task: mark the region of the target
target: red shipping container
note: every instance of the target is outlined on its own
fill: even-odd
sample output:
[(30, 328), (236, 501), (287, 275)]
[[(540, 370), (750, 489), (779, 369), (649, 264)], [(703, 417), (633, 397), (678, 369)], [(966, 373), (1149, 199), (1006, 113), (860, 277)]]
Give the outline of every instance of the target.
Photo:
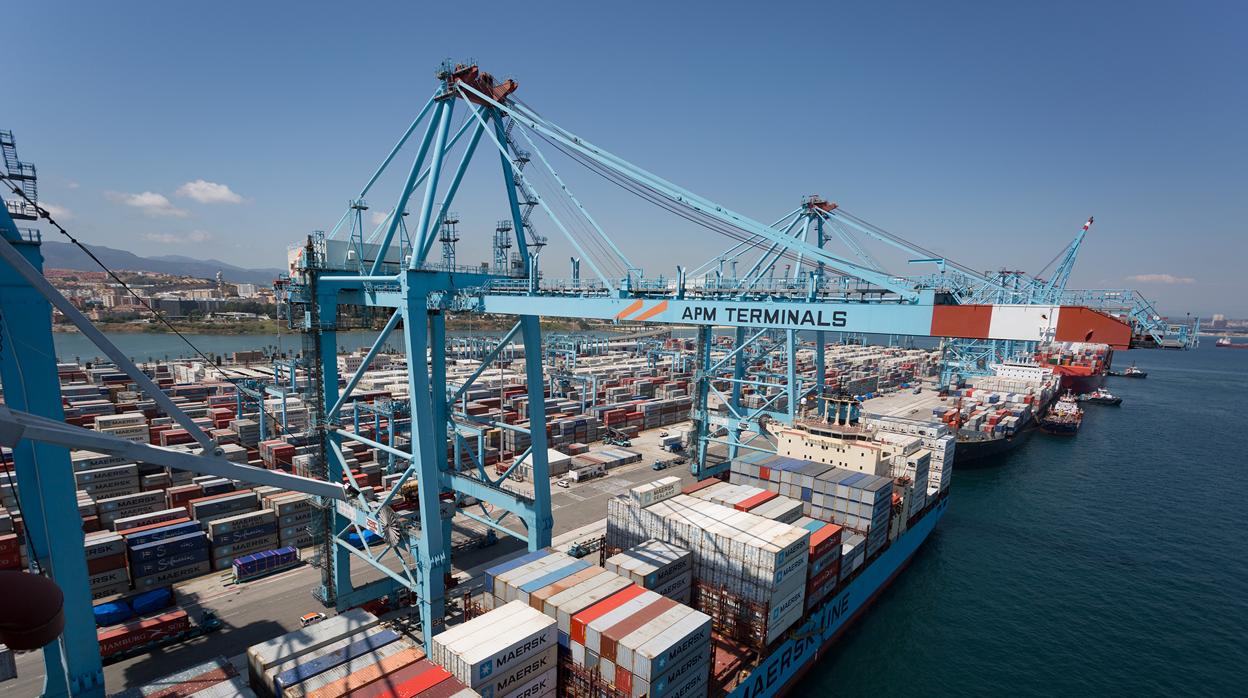
[(764, 491), (743, 500), (734, 505), (734, 508), (739, 511), (747, 512), (777, 497), (777, 493), (769, 491)]
[(124, 537), (128, 538), (133, 535), (144, 533), (144, 532), (186, 523), (192, 520), (189, 516), (185, 516), (166, 521), (149, 524), (125, 530), (121, 532)]
[(14, 551), (8, 553), (0, 554), (0, 570), (15, 570), (21, 568), (21, 556), (20, 551)]
[(121, 569), (126, 567), (126, 556), (124, 552), (116, 554), (87, 560), (87, 567), (88, 573), (93, 575), (102, 573), (111, 570)]
[(814, 560), (818, 559), (841, 544), (842, 538), (842, 526), (829, 523), (810, 535), (809, 548), (810, 552), (809, 559)]
[(6, 534), (0, 534), (0, 555), (15, 552), (20, 550), (20, 546), (17, 535), (14, 533), (10, 533)]
[(189, 617), (185, 611), (179, 610), (139, 621), (130, 623), (107, 630), (100, 631), (97, 636), (100, 646), (100, 652), (103, 657), (107, 657), (120, 651), (172, 636), (190, 629)]
[(716, 478), (709, 478), (688, 485), (682, 488), (682, 494), (689, 495), (712, 486), (724, 482)]
[(412, 698), (436, 687), (442, 683), (448, 681), (458, 684), (451, 674), (443, 668), (435, 665), (427, 671), (395, 686), (388, 692), (387, 696), (395, 698)]
[(446, 671), (428, 660), (422, 658), (421, 660), (404, 666), (356, 691), (350, 693), (351, 698), (380, 698), (392, 695), (390, 687), (396, 687), (406, 682), (434, 670)]
[(593, 621), (646, 592), (643, 587), (633, 584), (619, 591), (603, 600), (576, 614), (572, 618), (570, 635), (573, 640), (584, 645), (587, 625)]

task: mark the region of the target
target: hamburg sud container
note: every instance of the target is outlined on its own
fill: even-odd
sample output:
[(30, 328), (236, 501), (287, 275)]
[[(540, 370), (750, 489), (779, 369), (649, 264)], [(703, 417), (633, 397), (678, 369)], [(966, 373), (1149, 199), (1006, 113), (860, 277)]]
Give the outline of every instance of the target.
[(106, 658), (123, 651), (182, 633), (190, 628), (189, 618), (185, 611), (181, 610), (103, 630), (97, 634), (101, 656)]
[(458, 680), (487, 698), (509, 696), (529, 683), (554, 670), (557, 664), (556, 620), (517, 600), (502, 605), (489, 612), (435, 636), (431, 645), (430, 660), (449, 671)]
[[(325, 646), (351, 635), (364, 631), (377, 625), (378, 619), (373, 615), (361, 609), (354, 609), (321, 622), (249, 647), (247, 653), (250, 685), (260, 693), (269, 695), (264, 678), (265, 672), (274, 666)], [(271, 679), (267, 684), (269, 690), (272, 685)]]

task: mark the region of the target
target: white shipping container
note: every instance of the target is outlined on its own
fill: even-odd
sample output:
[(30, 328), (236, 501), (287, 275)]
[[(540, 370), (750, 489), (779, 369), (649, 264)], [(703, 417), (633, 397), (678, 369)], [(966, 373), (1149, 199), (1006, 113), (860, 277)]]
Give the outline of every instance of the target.
[[(437, 656), (446, 663), (441, 665), (467, 686), (474, 689), (493, 685), (493, 695), (503, 695), (522, 681), (555, 665), (557, 639), (554, 619), (519, 602), (513, 602), (464, 624), (473, 624), (471, 631), (443, 645)], [(515, 608), (502, 614), (509, 606)]]
[(253, 682), (258, 685), (266, 670), (276, 664), (307, 653), (350, 635), (362, 632), (377, 625), (379, 619), (362, 609), (353, 609), (316, 624), (249, 647), (247, 653), (250, 676)]

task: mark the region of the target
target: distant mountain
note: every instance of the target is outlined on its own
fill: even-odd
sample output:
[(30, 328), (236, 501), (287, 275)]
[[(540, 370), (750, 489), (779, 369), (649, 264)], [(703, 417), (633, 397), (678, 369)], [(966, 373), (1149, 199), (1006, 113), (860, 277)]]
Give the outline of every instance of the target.
[[(281, 272), (279, 268), (263, 269), (246, 269), (213, 259), (202, 260), (179, 255), (168, 255), (153, 257), (140, 257), (128, 251), (101, 246), (90, 245), (90, 249), (105, 265), (114, 270), (143, 271), (213, 279), (217, 271), (221, 271), (226, 281), (237, 283), (271, 284)], [(73, 244), (45, 239), (42, 245), (45, 267), (86, 271), (99, 271), (99, 266)]]

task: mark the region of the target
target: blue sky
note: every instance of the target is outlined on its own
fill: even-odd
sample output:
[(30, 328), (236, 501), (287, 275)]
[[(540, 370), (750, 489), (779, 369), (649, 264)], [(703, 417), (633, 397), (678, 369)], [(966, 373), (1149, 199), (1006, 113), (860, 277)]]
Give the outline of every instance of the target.
[[(818, 192), (867, 220), (976, 268), (1040, 270), (1091, 214), (1097, 216), (1071, 286), (1139, 288), (1167, 313), (1218, 312), (1247, 317), (1248, 99), (1244, 3), (924, 3), (484, 3), (422, 7), (426, 3), (47, 3), (15, 3), (6, 10), (10, 55), (0, 127), (15, 130), (21, 156), (39, 166), (42, 196), (84, 240), (150, 255), (181, 254), (252, 266), (281, 266), (286, 246), (312, 230), (329, 228), (433, 90), (433, 70), (443, 58), (475, 58), (487, 70), (520, 80), (519, 96), (554, 122), (700, 194), (768, 223), (794, 207), (802, 195)], [(649, 274), (670, 273), (678, 262), (695, 266), (732, 243), (692, 231), (570, 164), (559, 169), (614, 239)], [(462, 213), (460, 262), (484, 260), (494, 221), (506, 215), (486, 175), (471, 177), (455, 207)], [(556, 231), (538, 222), (551, 241), (549, 274), (567, 274)], [(371, 200), (377, 210), (394, 205), (385, 186)]]

